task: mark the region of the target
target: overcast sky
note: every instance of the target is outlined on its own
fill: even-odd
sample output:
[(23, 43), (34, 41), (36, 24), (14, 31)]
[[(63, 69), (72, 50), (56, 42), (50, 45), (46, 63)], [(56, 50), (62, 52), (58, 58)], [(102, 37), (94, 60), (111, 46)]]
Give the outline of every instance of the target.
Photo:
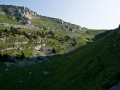
[(120, 23), (120, 0), (0, 0), (0, 4), (10, 4), (14, 5), (25, 6), (37, 12), (38, 14), (53, 17), (63, 19), (65, 21), (80, 25), (80, 26), (89, 28), (104, 29), (112, 29), (118, 27), (118, 26)]

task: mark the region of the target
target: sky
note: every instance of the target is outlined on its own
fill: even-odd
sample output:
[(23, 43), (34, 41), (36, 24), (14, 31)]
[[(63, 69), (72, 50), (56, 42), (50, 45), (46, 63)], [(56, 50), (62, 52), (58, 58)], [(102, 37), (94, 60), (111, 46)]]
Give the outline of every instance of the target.
[(61, 19), (65, 21), (73, 23), (82, 26), (80, 27), (85, 27), (93, 29), (113, 29), (117, 27), (120, 23), (120, 0), (0, 0), (0, 4), (11, 5), (23, 6), (27, 7), (41, 15), (57, 18)]

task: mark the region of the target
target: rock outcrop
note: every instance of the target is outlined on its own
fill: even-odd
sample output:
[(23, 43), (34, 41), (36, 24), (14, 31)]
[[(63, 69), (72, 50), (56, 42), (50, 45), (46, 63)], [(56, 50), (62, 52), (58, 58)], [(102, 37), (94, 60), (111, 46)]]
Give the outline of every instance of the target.
[[(48, 17), (40, 15), (26, 7), (15, 6), (11, 5), (0, 5), (0, 15), (5, 15), (12, 16), (12, 19), (15, 19), (20, 23), (25, 25), (25, 29), (26, 27), (31, 29), (34, 28), (32, 29), (37, 29), (41, 28), (39, 29), (52, 30), (64, 30), (66, 29), (72, 31), (76, 30), (81, 29), (81, 27), (77, 25), (69, 23), (70, 22), (66, 22), (60, 19)], [(43, 25), (39, 26), (38, 24), (38, 27), (34, 27), (34, 25), (37, 26), (36, 24), (33, 25), (32, 19), (40, 20), (44, 22), (45, 20), (45, 24), (49, 24), (48, 25), (47, 27)], [(49, 27), (50, 24), (51, 26), (51, 23), (55, 24), (56, 26), (60, 26), (59, 28), (53, 27), (55, 26)]]
[(1, 5), (2, 10), (6, 13), (5, 14), (9, 15), (18, 16), (18, 17), (21, 16), (25, 17), (29, 19), (37, 18), (39, 15), (35, 12), (31, 10), (26, 7), (22, 7), (9, 5)]
[(30, 19), (35, 19), (39, 17), (39, 15), (35, 12), (25, 7), (14, 6), (10, 5), (0, 5), (1, 10), (2, 8), (2, 12), (0, 12), (0, 14), (4, 14), (8, 15), (15, 16), (18, 21), (24, 24), (30, 23), (29, 22)]
[(27, 29), (38, 30), (42, 30), (38, 27), (33, 25), (28, 24), (24, 25), (17, 25), (6, 23), (0, 23), (0, 26), (8, 27), (12, 27), (11, 26), (15, 28), (22, 28)]

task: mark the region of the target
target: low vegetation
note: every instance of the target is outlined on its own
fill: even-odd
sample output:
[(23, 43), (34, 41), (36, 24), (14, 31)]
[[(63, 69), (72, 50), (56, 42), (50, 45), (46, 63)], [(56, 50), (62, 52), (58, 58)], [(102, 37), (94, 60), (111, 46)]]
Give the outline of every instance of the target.
[[(25, 90), (29, 89), (34, 90), (34, 89), (39, 90), (39, 89), (44, 90), (59, 90), (63, 89), (70, 90), (79, 90), (77, 89), (85, 90), (89, 89), (90, 90), (104, 90), (106, 89), (118, 80), (119, 72), (119, 62), (120, 64), (119, 55), (119, 44), (120, 44), (119, 40), (120, 36), (117, 30), (111, 32), (103, 38), (99, 40), (94, 43), (91, 43), (81, 47), (74, 51), (67, 54), (52, 56), (50, 62), (48, 61), (36, 64), (37, 65), (27, 66), (23, 68), (7, 68), (1, 64), (1, 74), (0, 72), (2, 84), (1, 89), (2, 90), (7, 90), (8, 88), (13, 89), (20, 89)], [(6, 81), (10, 81), (7, 85)]]
[[(120, 27), (114, 30), (108, 30), (110, 31), (102, 30), (94, 30), (85, 28), (81, 28), (80, 26), (65, 22), (60, 19), (58, 19), (42, 16), (28, 9), (28, 8), (9, 5), (8, 6), (4, 5), (0, 5), (0, 23), (5, 23), (9, 26), (4, 26), (0, 25), (0, 90), (107, 90), (116, 83), (120, 81), (120, 64), (119, 66), (120, 60)], [(26, 25), (31, 26), (38, 27), (38, 29), (14, 27), (14, 26), (19, 24), (24, 26)], [(22, 11), (29, 13), (31, 17), (25, 16), (22, 15)], [(16, 10), (16, 13), (15, 13), (11, 10)], [(18, 14), (17, 11), (21, 11)], [(10, 13), (10, 15), (6, 14)], [(18, 17), (19, 15), (19, 21)]]

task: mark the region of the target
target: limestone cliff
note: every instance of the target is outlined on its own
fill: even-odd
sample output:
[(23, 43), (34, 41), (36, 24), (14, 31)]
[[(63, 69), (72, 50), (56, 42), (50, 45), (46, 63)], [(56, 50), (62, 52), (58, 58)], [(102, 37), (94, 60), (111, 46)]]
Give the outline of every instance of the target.
[(16, 16), (16, 19), (20, 22), (25, 24), (30, 22), (27, 21), (30, 19), (34, 19), (39, 17), (39, 15), (35, 12), (25, 7), (14, 6), (10, 5), (0, 5), (1, 10), (0, 13), (0, 14), (4, 14), (14, 16)]
[[(81, 27), (77, 25), (66, 22), (60, 19), (48, 17), (40, 15), (28, 8), (27, 7), (10, 5), (0, 5), (0, 15), (5, 15), (12, 16), (12, 19), (14, 19), (18, 21), (18, 22), (31, 27), (35, 26), (41, 28), (54, 30), (58, 29), (56, 30), (65, 30), (65, 29), (73, 31), (72, 30), (80, 29)], [(33, 24), (32, 21), (34, 20), (36, 20)], [(2, 24), (4, 23), (8, 23), (6, 22), (2, 22)]]

